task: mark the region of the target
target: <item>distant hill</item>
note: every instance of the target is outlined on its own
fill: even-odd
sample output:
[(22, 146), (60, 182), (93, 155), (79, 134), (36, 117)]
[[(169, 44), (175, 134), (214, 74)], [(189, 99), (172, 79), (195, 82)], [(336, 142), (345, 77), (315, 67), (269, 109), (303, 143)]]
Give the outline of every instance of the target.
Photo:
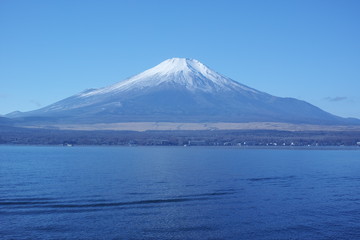
[(3, 117), (0, 117), (0, 125), (5, 125), (6, 126), (11, 125), (13, 121), (11, 119)]
[(98, 89), (90, 89), (40, 109), (28, 112), (16, 112), (6, 115), (21, 124), (48, 124), (49, 126), (59, 124), (88, 124), (134, 122), (166, 122), (189, 123), (219, 122), (230, 123), (261, 122), (275, 122), (296, 124), (343, 125), (360, 124), (360, 120), (343, 118), (330, 114), (311, 104), (294, 98), (284, 98), (273, 96), (244, 85), (220, 74), (209, 68), (197, 60), (181, 58), (174, 58), (167, 60), (152, 68), (130, 78), (110, 86)]

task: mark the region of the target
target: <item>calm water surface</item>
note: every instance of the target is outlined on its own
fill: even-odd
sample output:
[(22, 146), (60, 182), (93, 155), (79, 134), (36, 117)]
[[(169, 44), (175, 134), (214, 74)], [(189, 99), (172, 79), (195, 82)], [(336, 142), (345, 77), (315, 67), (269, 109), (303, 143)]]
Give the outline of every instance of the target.
[(256, 149), (189, 147), (76, 147), (72, 148), (54, 147), (17, 147), (1, 146), (0, 151), (0, 239), (165, 239), (338, 239), (360, 239), (360, 150), (276, 150)]

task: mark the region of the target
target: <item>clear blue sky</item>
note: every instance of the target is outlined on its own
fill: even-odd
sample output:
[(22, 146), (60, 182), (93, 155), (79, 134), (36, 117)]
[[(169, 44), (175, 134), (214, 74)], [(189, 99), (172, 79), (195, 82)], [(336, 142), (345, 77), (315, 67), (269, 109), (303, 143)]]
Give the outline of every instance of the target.
[(293, 97), (307, 101), (327, 111), (340, 116), (360, 118), (360, 1), (302, 0), (267, 1), (251, 0), (246, 1), (234, 0), (189, 0), (175, 1), (163, 0), (123, 1), (59, 0), (55, 1), (1, 0), (0, 8), (0, 114), (5, 114), (16, 110), (27, 111), (42, 107), (89, 88), (103, 87), (125, 79), (172, 57), (185, 57), (197, 59), (220, 73), (249, 86), (274, 95), (284, 97)]

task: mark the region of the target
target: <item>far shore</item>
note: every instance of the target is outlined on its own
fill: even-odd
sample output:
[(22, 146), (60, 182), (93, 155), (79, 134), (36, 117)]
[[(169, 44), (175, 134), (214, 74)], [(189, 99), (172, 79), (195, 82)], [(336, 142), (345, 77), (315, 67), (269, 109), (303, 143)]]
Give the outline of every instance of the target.
[(101, 131), (136, 131), (140, 132), (147, 131), (194, 131), (211, 130), (209, 131), (218, 130), (266, 130), (289, 131), (293, 132), (300, 131), (360, 131), (360, 125), (325, 125), (303, 124), (296, 124), (276, 122), (252, 122), (242, 123), (220, 122), (194, 123), (168, 122), (120, 122), (116, 123), (105, 123), (83, 124), (48, 124), (28, 125), (23, 127), (32, 128), (50, 129), (69, 130), (94, 131), (98, 130)]

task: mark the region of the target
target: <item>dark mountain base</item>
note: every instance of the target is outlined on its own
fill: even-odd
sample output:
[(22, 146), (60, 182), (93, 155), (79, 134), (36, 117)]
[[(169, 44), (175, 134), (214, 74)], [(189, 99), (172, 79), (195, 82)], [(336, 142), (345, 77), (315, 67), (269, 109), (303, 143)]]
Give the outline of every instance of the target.
[(81, 131), (59, 130), (37, 129), (27, 129), (11, 127), (0, 127), (0, 144), (17, 145), (63, 145), (67, 146), (82, 145), (103, 145), (126, 146), (130, 145), (153, 146), (159, 145), (164, 146), (260, 146), (264, 147), (281, 146), (289, 147), (300, 146), (360, 146), (360, 131), (303, 131), (299, 132), (289, 131), (263, 130), (245, 130), (187, 131), (147, 131), (143, 132), (129, 131)]

